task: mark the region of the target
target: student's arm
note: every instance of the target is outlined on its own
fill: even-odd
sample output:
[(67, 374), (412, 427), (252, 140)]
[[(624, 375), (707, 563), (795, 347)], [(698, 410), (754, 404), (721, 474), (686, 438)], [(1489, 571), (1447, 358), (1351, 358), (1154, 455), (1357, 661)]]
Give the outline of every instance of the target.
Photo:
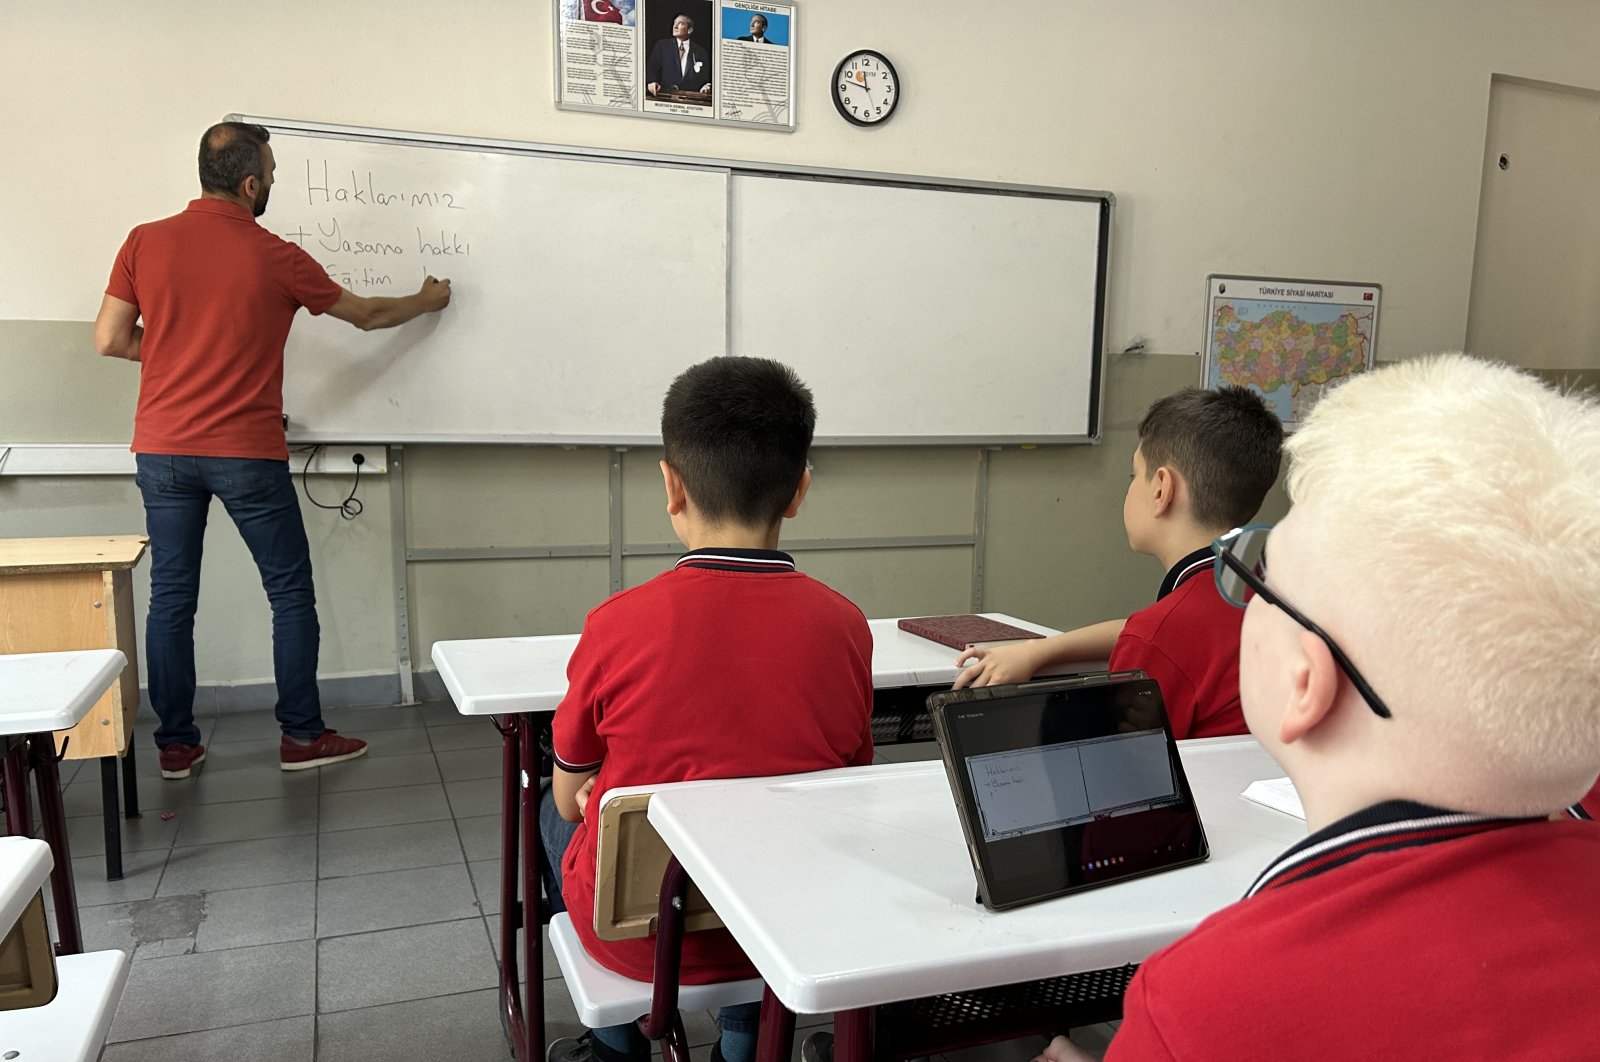
[(140, 361), (140, 352), (143, 330), (138, 324), (139, 310), (136, 305), (107, 294), (103, 296), (103, 301), (95, 322), (93, 332), (95, 347), (102, 356), (121, 358), (136, 363)]
[(957, 676), (953, 688), (1026, 682), (1046, 667), (1058, 664), (1108, 659), (1127, 620), (1116, 619), (1066, 632), (1043, 639), (1033, 639), (1003, 646), (971, 648), (958, 655), (957, 667), (965, 666), (968, 660), (975, 662)]
[(599, 768), (571, 773), (558, 765), (552, 768), (552, 794), (557, 809), (563, 819), (569, 822), (579, 822), (585, 817), (587, 805)]
[(359, 297), (347, 289), (343, 290), (338, 300), (326, 312), (365, 331), (390, 328), (404, 324), (425, 313), (437, 312), (448, 306), (451, 296), (451, 285), (448, 279), (440, 280), (428, 275), (416, 294), (400, 297)]

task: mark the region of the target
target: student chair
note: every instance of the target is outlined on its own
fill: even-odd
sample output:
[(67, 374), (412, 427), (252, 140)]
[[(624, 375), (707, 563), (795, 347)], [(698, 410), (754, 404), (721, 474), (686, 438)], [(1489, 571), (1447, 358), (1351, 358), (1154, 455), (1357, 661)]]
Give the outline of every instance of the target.
[(654, 982), (635, 981), (603, 967), (587, 954), (566, 912), (551, 917), (549, 931), (552, 948), (581, 1022), (591, 1028), (637, 1021), (645, 1037), (662, 1042), (663, 1062), (689, 1062), (688, 1046), (679, 1008), (708, 1009), (761, 1000), (765, 984), (757, 979), (697, 985), (679, 985), (682, 933), (722, 927), (722, 922), (697, 891), (646, 818), (650, 792), (633, 787), (611, 791), (599, 812), (594, 929), (602, 940), (636, 939), (656, 935)]

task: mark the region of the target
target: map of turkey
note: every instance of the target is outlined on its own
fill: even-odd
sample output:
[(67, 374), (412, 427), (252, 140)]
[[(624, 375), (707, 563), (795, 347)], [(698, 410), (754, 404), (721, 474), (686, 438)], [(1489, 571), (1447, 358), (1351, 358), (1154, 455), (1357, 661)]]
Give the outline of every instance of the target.
[(1299, 422), (1326, 387), (1365, 370), (1373, 336), (1373, 310), (1362, 306), (1237, 299), (1216, 303), (1212, 325), (1213, 375), (1210, 385), (1229, 384), (1248, 386), (1260, 393), (1285, 423)]

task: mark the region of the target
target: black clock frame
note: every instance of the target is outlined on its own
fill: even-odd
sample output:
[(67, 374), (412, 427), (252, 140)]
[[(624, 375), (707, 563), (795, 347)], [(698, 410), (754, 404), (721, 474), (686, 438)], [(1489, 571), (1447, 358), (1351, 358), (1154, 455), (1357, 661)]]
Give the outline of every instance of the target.
[[(896, 112), (903, 98), (903, 83), (893, 63), (880, 52), (870, 49), (855, 49), (839, 61), (835, 69), (830, 85), (830, 95), (837, 111), (848, 122), (859, 127), (878, 127), (888, 122)], [(871, 56), (886, 67), (895, 85), (895, 97), (888, 114), (878, 121), (865, 121), (849, 112), (841, 100), (838, 87), (840, 77), (847, 63), (852, 59), (861, 56)]]

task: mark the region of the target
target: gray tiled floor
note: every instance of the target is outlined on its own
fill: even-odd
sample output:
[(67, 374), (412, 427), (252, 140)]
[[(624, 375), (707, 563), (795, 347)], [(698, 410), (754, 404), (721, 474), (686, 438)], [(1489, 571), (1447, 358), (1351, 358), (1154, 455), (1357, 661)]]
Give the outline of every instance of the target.
[[(141, 820), (125, 823), (125, 880), (104, 882), (98, 772), (63, 767), (82, 922), (89, 947), (119, 947), (134, 954), (130, 977), (103, 1062), (376, 1062), (402, 1058), (448, 1058), (456, 1062), (502, 1062), (508, 1057), (495, 994), (499, 923), (499, 737), (487, 721), (462, 719), (448, 703), (328, 710), (329, 725), (372, 742), (368, 757), (322, 770), (287, 773), (277, 770), (277, 727), (269, 712), (223, 712), (203, 718), (209, 757), (189, 780), (161, 781), (146, 719), (138, 721)], [(545, 995), (550, 1039), (582, 1031), (547, 946)], [(1027, 1062), (1043, 1044), (1031, 1040), (963, 1053), (934, 1062)], [(693, 1013), (684, 1017), (695, 1059), (704, 1062), (717, 1032), (709, 1014)], [(1078, 1041), (1100, 1052), (1111, 1030), (1101, 1026), (1074, 1034)], [(893, 750), (896, 758), (925, 758), (924, 749)], [(800, 1017), (802, 1035), (828, 1019)]]

